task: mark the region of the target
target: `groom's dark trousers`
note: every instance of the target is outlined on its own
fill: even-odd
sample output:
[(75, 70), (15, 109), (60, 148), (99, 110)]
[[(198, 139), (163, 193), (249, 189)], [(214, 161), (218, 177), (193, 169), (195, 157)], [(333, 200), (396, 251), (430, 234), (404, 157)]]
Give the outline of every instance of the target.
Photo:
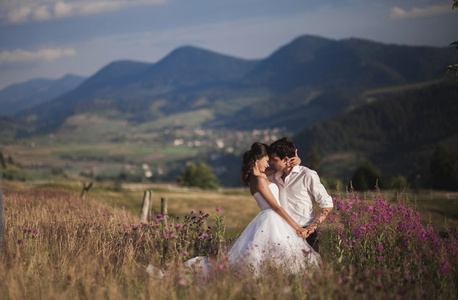
[(319, 245), (318, 236), (316, 232), (317, 231), (315, 231), (306, 238), (307, 243), (316, 251), (319, 252)]

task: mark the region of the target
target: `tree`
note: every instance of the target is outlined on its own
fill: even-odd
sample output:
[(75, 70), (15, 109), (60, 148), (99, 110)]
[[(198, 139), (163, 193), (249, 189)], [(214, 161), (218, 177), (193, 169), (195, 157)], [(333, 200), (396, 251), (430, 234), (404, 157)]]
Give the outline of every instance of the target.
[(4, 153), (0, 152), (0, 164), (1, 168), (5, 169), (6, 168), (6, 164), (4, 159), (3, 154)]
[[(453, 64), (455, 65), (450, 65), (445, 68), (444, 76), (448, 75), (457, 76), (458, 76), (458, 64)], [(452, 9), (458, 8), (458, 0), (453, 0)], [(451, 43), (450, 46), (455, 45), (457, 50), (458, 48), (458, 41), (455, 41)]]
[(401, 190), (406, 188), (407, 186), (407, 180), (404, 176), (400, 175), (394, 177), (391, 177), (389, 180), (387, 184), (385, 184), (385, 188), (388, 188), (397, 190)]
[(178, 180), (179, 184), (183, 186), (194, 187), (198, 187), (204, 189), (213, 189), (217, 188), (216, 177), (213, 173), (212, 168), (208, 165), (202, 162), (197, 163), (191, 162), (186, 168), (182, 169), (180, 175), (178, 176)]
[(442, 144), (438, 144), (433, 155), (433, 158), (430, 165), (430, 169), (433, 176), (433, 188), (437, 189), (452, 190), (458, 190), (458, 156), (453, 152), (449, 151), (449, 149)]
[(370, 162), (366, 162), (361, 165), (355, 172), (352, 179), (352, 183), (353, 187), (357, 190), (364, 191), (375, 188), (378, 181), (378, 186), (380, 187), (381, 176), (381, 172), (374, 166)]
[(322, 175), (320, 171), (319, 172), (319, 167), (321, 163), (321, 159), (315, 146), (310, 147), (310, 151), (307, 156), (307, 164), (310, 169), (314, 170), (321, 175)]

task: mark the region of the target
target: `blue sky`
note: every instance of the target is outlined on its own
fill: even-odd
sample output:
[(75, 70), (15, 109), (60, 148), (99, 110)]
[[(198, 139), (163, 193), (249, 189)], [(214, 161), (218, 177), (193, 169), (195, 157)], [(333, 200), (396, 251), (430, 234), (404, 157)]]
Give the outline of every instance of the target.
[(302, 34), (312, 34), (334, 39), (357, 37), (385, 43), (447, 47), (450, 42), (458, 39), (458, 9), (451, 10), (452, 0), (254, 0), (0, 0), (0, 87), (34, 78), (58, 78), (67, 73), (90, 76), (107, 64), (116, 60), (131, 60), (155, 63), (176, 48), (185, 45), (191, 45), (246, 59), (265, 58), (280, 47)]

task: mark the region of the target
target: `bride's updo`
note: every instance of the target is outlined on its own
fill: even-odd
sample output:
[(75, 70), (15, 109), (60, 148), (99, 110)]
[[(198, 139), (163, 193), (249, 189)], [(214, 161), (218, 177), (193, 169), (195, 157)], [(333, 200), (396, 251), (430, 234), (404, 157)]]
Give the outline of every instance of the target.
[(267, 145), (259, 142), (256, 142), (252, 144), (251, 149), (247, 151), (243, 154), (243, 158), (241, 170), (241, 177), (242, 183), (246, 186), (248, 186), (249, 181), (249, 177), (255, 164), (256, 160), (258, 160), (268, 155), (267, 149), (268, 147)]

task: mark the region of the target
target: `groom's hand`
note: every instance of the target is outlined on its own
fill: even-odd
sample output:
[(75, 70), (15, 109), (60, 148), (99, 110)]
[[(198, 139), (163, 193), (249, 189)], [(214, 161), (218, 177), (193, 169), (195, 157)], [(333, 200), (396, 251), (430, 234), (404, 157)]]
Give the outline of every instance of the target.
[(302, 228), (304, 229), (298, 230), (296, 232), (299, 237), (306, 238), (310, 235), (307, 229), (306, 228)]
[[(310, 235), (315, 232), (315, 227), (311, 226), (309, 226), (304, 229), (307, 229), (303, 232), (302, 233), (303, 238), (307, 238)], [(304, 235), (305, 233), (305, 237)]]

